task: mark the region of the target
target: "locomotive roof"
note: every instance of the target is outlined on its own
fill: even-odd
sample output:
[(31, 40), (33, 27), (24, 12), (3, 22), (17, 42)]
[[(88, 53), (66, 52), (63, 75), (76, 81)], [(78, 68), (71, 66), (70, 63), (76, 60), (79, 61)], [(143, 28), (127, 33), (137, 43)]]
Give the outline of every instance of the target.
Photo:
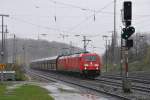
[(58, 58), (58, 56), (55, 56), (51, 57), (44, 58), (33, 60), (30, 62), (37, 62), (50, 60), (54, 60)]
[(84, 55), (98, 55), (95, 53), (78, 53), (78, 54), (66, 55), (61, 56), (60, 59), (66, 57), (82, 57)]
[(56, 60), (59, 56), (61, 60), (61, 57), (63, 59), (65, 57), (82, 57), (84, 55), (98, 55), (95, 53), (80, 53), (78, 54), (66, 55), (56, 56), (44, 58), (33, 60), (30, 62), (38, 62), (42, 61), (55, 60)]

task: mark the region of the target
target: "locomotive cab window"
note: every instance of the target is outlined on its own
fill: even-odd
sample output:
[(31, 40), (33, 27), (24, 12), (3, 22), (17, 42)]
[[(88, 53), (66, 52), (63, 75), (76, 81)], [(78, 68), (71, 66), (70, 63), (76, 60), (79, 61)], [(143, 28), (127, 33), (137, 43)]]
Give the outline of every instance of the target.
[(86, 56), (84, 57), (85, 61), (96, 61), (96, 56)]

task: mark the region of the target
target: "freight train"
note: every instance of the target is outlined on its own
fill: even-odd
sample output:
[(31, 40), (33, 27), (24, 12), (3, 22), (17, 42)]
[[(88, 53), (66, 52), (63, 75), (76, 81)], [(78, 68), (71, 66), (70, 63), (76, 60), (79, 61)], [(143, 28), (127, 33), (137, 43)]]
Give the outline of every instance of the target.
[(101, 64), (101, 59), (99, 55), (95, 53), (82, 53), (78, 54), (66, 55), (50, 57), (46, 58), (38, 59), (31, 61), (30, 66), (32, 67), (30, 68), (41, 70), (52, 71), (63, 72), (68, 73), (77, 74), (83, 77), (90, 78), (94, 78), (100, 75), (101, 71), (102, 63)]

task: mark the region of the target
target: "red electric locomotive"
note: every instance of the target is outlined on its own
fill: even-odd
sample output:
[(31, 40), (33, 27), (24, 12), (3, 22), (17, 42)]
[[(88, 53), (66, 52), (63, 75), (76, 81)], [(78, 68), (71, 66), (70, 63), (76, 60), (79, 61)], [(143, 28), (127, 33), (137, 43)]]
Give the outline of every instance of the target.
[(101, 71), (101, 60), (99, 56), (95, 53), (80, 53), (82, 54), (77, 54), (66, 56), (59, 57), (57, 64), (57, 70), (60, 71), (76, 72), (83, 76), (88, 77), (93, 77), (91, 78), (99, 76)]
[(101, 69), (101, 60), (99, 56), (95, 53), (79, 53), (81, 54), (66, 55), (51, 57), (45, 58), (34, 60), (32, 61), (30, 65), (31, 67), (32, 68), (40, 70), (45, 70), (49, 71), (53, 70), (54, 71), (65, 72), (69, 72), (77, 74), (81, 74), (79, 75), (84, 76), (88, 78), (94, 78), (100, 75)]

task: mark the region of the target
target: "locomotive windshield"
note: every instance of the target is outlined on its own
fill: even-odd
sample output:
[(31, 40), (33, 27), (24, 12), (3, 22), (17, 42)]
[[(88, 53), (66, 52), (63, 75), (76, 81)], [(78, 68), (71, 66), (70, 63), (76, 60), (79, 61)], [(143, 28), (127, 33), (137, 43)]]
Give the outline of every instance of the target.
[(87, 61), (96, 61), (96, 56), (86, 56), (83, 58)]

